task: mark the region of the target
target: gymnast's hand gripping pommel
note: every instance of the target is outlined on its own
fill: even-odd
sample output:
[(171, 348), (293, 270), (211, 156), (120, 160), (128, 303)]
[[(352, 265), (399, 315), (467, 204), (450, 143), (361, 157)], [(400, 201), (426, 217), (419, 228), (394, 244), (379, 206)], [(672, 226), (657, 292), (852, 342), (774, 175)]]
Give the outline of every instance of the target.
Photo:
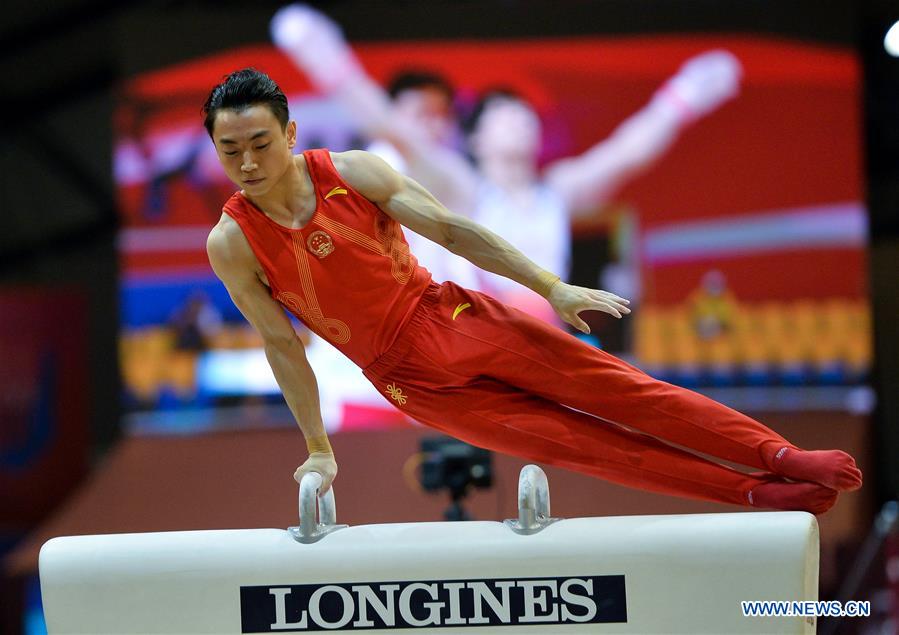
[(307, 473), (315, 472), (321, 475), (322, 482), (319, 491), (319, 496), (325, 495), (329, 490), (338, 470), (334, 454), (329, 442), (327, 435), (306, 438), (309, 457), (294, 473), (294, 478), (297, 483), (302, 483), (303, 478)]

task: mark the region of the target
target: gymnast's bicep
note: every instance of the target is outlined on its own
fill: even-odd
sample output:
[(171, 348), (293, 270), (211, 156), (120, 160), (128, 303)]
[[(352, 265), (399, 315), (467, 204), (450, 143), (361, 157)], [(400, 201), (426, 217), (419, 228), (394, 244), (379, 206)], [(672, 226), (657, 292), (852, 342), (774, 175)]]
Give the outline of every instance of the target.
[(436, 243), (448, 248), (453, 242), (452, 229), (458, 224), (467, 220), (449, 210), (432, 195), (428, 190), (412, 179), (397, 172), (376, 155), (360, 151), (351, 151), (335, 156), (335, 164), (346, 181), (361, 194), (374, 203), (389, 216), (404, 226)]

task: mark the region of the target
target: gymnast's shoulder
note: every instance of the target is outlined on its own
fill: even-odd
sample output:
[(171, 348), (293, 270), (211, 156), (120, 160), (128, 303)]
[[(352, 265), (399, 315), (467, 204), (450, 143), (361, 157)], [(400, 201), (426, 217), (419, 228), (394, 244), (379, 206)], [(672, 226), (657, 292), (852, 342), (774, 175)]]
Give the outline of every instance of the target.
[(351, 150), (343, 152), (331, 152), (331, 157), (335, 168), (342, 179), (351, 187), (370, 200), (377, 202), (387, 197), (402, 186), (403, 177), (378, 156), (372, 153), (362, 150)]
[(206, 241), (207, 255), (214, 270), (217, 274), (226, 272), (234, 268), (248, 267), (255, 268), (255, 257), (249, 244), (239, 224), (226, 213), (222, 213), (218, 223), (211, 229)]

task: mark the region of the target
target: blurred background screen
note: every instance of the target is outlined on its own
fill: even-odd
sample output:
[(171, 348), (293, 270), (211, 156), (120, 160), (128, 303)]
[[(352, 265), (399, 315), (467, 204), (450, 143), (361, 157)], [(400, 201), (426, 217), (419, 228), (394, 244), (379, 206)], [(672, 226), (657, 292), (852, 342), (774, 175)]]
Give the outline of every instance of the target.
[[(659, 378), (703, 391), (736, 407), (770, 411), (806, 409), (869, 410), (870, 333), (866, 262), (867, 215), (864, 209), (860, 121), (860, 66), (854, 49), (755, 36), (719, 34), (521, 39), (362, 42), (353, 47), (367, 73), (383, 87), (409, 71), (435, 73), (454, 87), (452, 146), (466, 154), (465, 123), (483, 92), (499, 87), (513, 91), (531, 105), (542, 123), (539, 165), (580, 154), (606, 139), (691, 58), (716, 49), (730, 52), (742, 68), (735, 97), (690, 125), (658, 158), (570, 222), (568, 281), (610, 290), (633, 300), (635, 314), (619, 322), (599, 313), (589, 314), (590, 342), (625, 358)], [(337, 98), (319, 93), (298, 68), (270, 44), (243, 47), (133, 76), (120, 86), (114, 118), (114, 173), (123, 223), (118, 242), (121, 266), (121, 353), (125, 408), (133, 430), (188, 432), (209, 427), (252, 426), (254, 421), (293, 425), (254, 332), (245, 322), (208, 266), (204, 240), (235, 186), (224, 177), (199, 111), (211, 86), (237, 67), (252, 66), (269, 73), (288, 95), (292, 118), (298, 121), (298, 148), (326, 146), (333, 151), (370, 147), (365, 132)], [(408, 425), (366, 382), (359, 371), (312, 336), (308, 353), (321, 382), (323, 413), (328, 429)]]
[[(41, 545), (55, 536), (292, 526), (297, 520), (295, 469), (309, 457), (303, 438), (270, 370), (259, 335), (248, 325), (209, 266), (204, 244), (236, 186), (227, 179), (203, 123), (202, 104), (225, 75), (248, 66), (268, 73), (285, 92), (299, 133), (295, 149), (370, 150), (432, 191), (448, 208), (489, 227), (543, 267), (575, 285), (603, 289), (630, 299), (633, 312), (620, 320), (597, 311), (583, 313), (590, 335), (566, 326), (537, 294), (479, 269), (407, 230), (411, 251), (433, 275), (494, 296), (625, 360), (662, 380), (690, 388), (750, 415), (803, 449), (840, 449), (855, 457), (866, 481), (818, 519), (820, 531), (819, 599), (871, 600), (871, 618), (821, 618), (818, 633), (899, 633), (899, 505), (899, 293), (899, 54), (897, 1), (545, 0), (322, 0), (300, 8), (292, 40), (270, 26), (280, 2), (13, 0), (0, 23), (0, 61), (5, 73), (0, 230), (0, 593), (0, 633), (45, 633), (38, 562)], [(294, 320), (318, 383), (322, 417), (339, 458), (340, 522), (352, 525), (428, 521), (449, 517), (499, 520), (517, 515), (516, 484), (524, 459), (500, 453), (465, 455), (401, 413), (329, 344)], [(567, 518), (737, 512), (747, 507), (657, 494), (547, 465), (555, 514)], [(458, 486), (458, 473), (475, 474), (474, 488)]]

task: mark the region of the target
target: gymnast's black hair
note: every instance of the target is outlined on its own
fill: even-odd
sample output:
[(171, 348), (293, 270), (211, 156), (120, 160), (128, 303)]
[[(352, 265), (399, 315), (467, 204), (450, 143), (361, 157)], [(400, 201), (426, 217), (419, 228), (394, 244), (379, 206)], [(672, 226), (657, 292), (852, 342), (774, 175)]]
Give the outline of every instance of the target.
[(442, 93), (451, 104), (454, 98), (454, 90), (448, 80), (439, 74), (429, 71), (408, 69), (397, 74), (390, 80), (387, 89), (390, 96), (393, 100), (401, 93), (408, 90), (434, 89)]
[(223, 81), (212, 89), (203, 107), (205, 117), (204, 125), (211, 138), (216, 115), (219, 110), (226, 109), (240, 111), (255, 105), (267, 105), (285, 130), (289, 119), (288, 105), (286, 97), (279, 87), (268, 75), (253, 68), (245, 68), (234, 72), (223, 78)]

